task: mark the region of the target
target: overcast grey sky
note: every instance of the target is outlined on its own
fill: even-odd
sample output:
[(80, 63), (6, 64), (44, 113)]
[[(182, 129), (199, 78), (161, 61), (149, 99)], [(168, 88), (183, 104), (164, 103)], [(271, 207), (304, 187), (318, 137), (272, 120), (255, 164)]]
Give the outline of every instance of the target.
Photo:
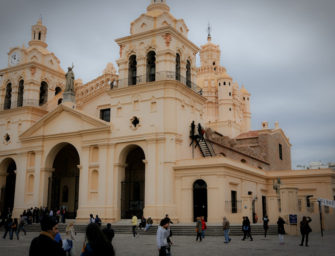
[[(335, 22), (335, 0), (170, 0), (166, 0), (175, 18), (183, 18), (189, 29), (189, 39), (199, 46), (205, 43), (207, 36), (206, 32), (208, 21), (212, 27), (212, 41), (220, 45), (222, 54), (221, 65), (225, 66), (228, 72), (239, 84), (243, 84), (251, 94), (252, 129), (261, 129), (261, 121), (268, 121), (271, 128), (276, 120), (290, 139), (292, 146), (292, 167), (312, 161), (335, 162)], [(30, 39), (31, 27), (41, 15), (48, 30), (47, 38), (48, 48), (60, 59), (63, 70), (74, 62), (76, 78), (82, 78), (85, 83), (100, 75), (108, 62), (114, 62), (118, 59), (119, 49), (114, 39), (129, 35), (130, 23), (145, 12), (150, 0), (2, 0), (0, 6), (0, 69), (7, 67), (7, 53), (11, 47), (26, 45)]]

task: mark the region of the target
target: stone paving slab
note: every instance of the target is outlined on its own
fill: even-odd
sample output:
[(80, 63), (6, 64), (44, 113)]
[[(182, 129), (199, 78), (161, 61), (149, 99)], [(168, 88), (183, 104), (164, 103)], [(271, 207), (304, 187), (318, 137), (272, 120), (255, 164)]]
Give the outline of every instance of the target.
[[(178, 236), (172, 237), (173, 244), (172, 251), (172, 255), (189, 256), (205, 256), (228, 255), (232, 256), (251, 255), (268, 255), (273, 256), (282, 255), (305, 256), (311, 256), (315, 255), (320, 256), (335, 255), (335, 231), (329, 231), (325, 233), (323, 240), (319, 233), (312, 233), (310, 237), (310, 247), (301, 247), (297, 245), (300, 243), (300, 237), (296, 236), (285, 236), (285, 244), (280, 246), (278, 236), (270, 236), (266, 238), (262, 236), (254, 236), (254, 241), (245, 240), (241, 242), (241, 237), (232, 237), (231, 243), (227, 244), (223, 244), (224, 238), (221, 236), (216, 236), (207, 237), (201, 242), (196, 242), (195, 237), (185, 236)], [(158, 251), (155, 243), (156, 237), (151, 235), (139, 236), (134, 238), (130, 235), (124, 234), (116, 234), (113, 243), (117, 256), (140, 256), (147, 255), (151, 256), (158, 255)], [(3, 233), (1, 233), (0, 248), (0, 256), (28, 256), (29, 247), (31, 240), (39, 233), (30, 233), (26, 236), (22, 235), (19, 241), (15, 238), (12, 240), (2, 238)], [(79, 256), (84, 239), (84, 234), (77, 234), (77, 240), (75, 243), (75, 255)]]

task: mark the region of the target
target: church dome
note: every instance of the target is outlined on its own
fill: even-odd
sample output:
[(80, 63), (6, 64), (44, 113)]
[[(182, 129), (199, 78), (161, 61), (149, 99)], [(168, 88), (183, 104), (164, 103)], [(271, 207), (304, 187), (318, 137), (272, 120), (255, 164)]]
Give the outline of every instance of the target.
[(160, 15), (164, 12), (169, 12), (170, 10), (169, 6), (166, 4), (166, 0), (152, 0), (150, 5), (147, 8), (147, 15), (154, 17), (156, 17)]
[(220, 79), (227, 79), (232, 80), (232, 79), (228, 74), (227, 72), (222, 73), (224, 74), (220, 74)]

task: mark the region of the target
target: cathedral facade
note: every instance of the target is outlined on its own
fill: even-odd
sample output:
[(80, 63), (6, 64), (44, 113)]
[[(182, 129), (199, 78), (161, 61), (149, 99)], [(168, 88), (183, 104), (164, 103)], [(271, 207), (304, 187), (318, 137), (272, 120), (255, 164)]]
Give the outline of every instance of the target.
[[(0, 206), (3, 214), (9, 207), (17, 217), (23, 210), (34, 206), (53, 208), (66, 207), (70, 218), (74, 218), (78, 221), (86, 221), (90, 213), (99, 214), (105, 222), (131, 218), (132, 214), (150, 216), (158, 222), (167, 212), (175, 222), (190, 223), (198, 216), (204, 216), (209, 223), (220, 223), (224, 215), (233, 223), (240, 223), (243, 215), (255, 220), (267, 215), (274, 224), (279, 215), (289, 222), (289, 215), (317, 217), (317, 198), (335, 199), (335, 174), (333, 170), (291, 170), (290, 142), (277, 122), (272, 129), (265, 121), (259, 130), (251, 130), (250, 94), (243, 85), (238, 85), (220, 63), (220, 47), (213, 43), (209, 33), (206, 43), (199, 48), (188, 39), (188, 28), (183, 20), (174, 18), (165, 0), (152, 0), (146, 12), (132, 22), (130, 26), (130, 35), (115, 40), (121, 50), (116, 69), (110, 62), (101, 75), (85, 84), (78, 78), (74, 83), (74, 98), (65, 97), (66, 87), (65, 71), (61, 68), (59, 59), (47, 49), (47, 29), (40, 20), (32, 27), (29, 47), (13, 47), (8, 54), (8, 67), (0, 70), (1, 79), (0, 96)], [(335, 224), (330, 221), (335, 215), (333, 208), (321, 207), (327, 228), (335, 228)], [(288, 225), (289, 232), (297, 233), (297, 225)], [(201, 67), (196, 67), (196, 56), (200, 52)]]

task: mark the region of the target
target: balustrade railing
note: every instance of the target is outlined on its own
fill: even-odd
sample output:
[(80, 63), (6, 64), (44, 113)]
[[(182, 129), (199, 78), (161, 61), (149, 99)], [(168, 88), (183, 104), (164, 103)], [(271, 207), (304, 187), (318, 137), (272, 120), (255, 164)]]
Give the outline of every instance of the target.
[(133, 77), (132, 78), (120, 79), (115, 82), (111, 84), (111, 89), (125, 87), (130, 86), (134, 86), (152, 82), (157, 81), (170, 80), (174, 80), (178, 81), (185, 86), (186, 86), (194, 91), (199, 94), (202, 95), (202, 89), (190, 80), (183, 76), (182, 76), (178, 73), (171, 71), (160, 71), (162, 72), (157, 72), (149, 77), (145, 75)]
[[(0, 111), (8, 110), (9, 109), (14, 109), (26, 106), (30, 106), (39, 107), (39, 100), (33, 99), (26, 99), (22, 101), (12, 101), (9, 103), (4, 104), (0, 104)], [(42, 107), (44, 105), (43, 103)]]

